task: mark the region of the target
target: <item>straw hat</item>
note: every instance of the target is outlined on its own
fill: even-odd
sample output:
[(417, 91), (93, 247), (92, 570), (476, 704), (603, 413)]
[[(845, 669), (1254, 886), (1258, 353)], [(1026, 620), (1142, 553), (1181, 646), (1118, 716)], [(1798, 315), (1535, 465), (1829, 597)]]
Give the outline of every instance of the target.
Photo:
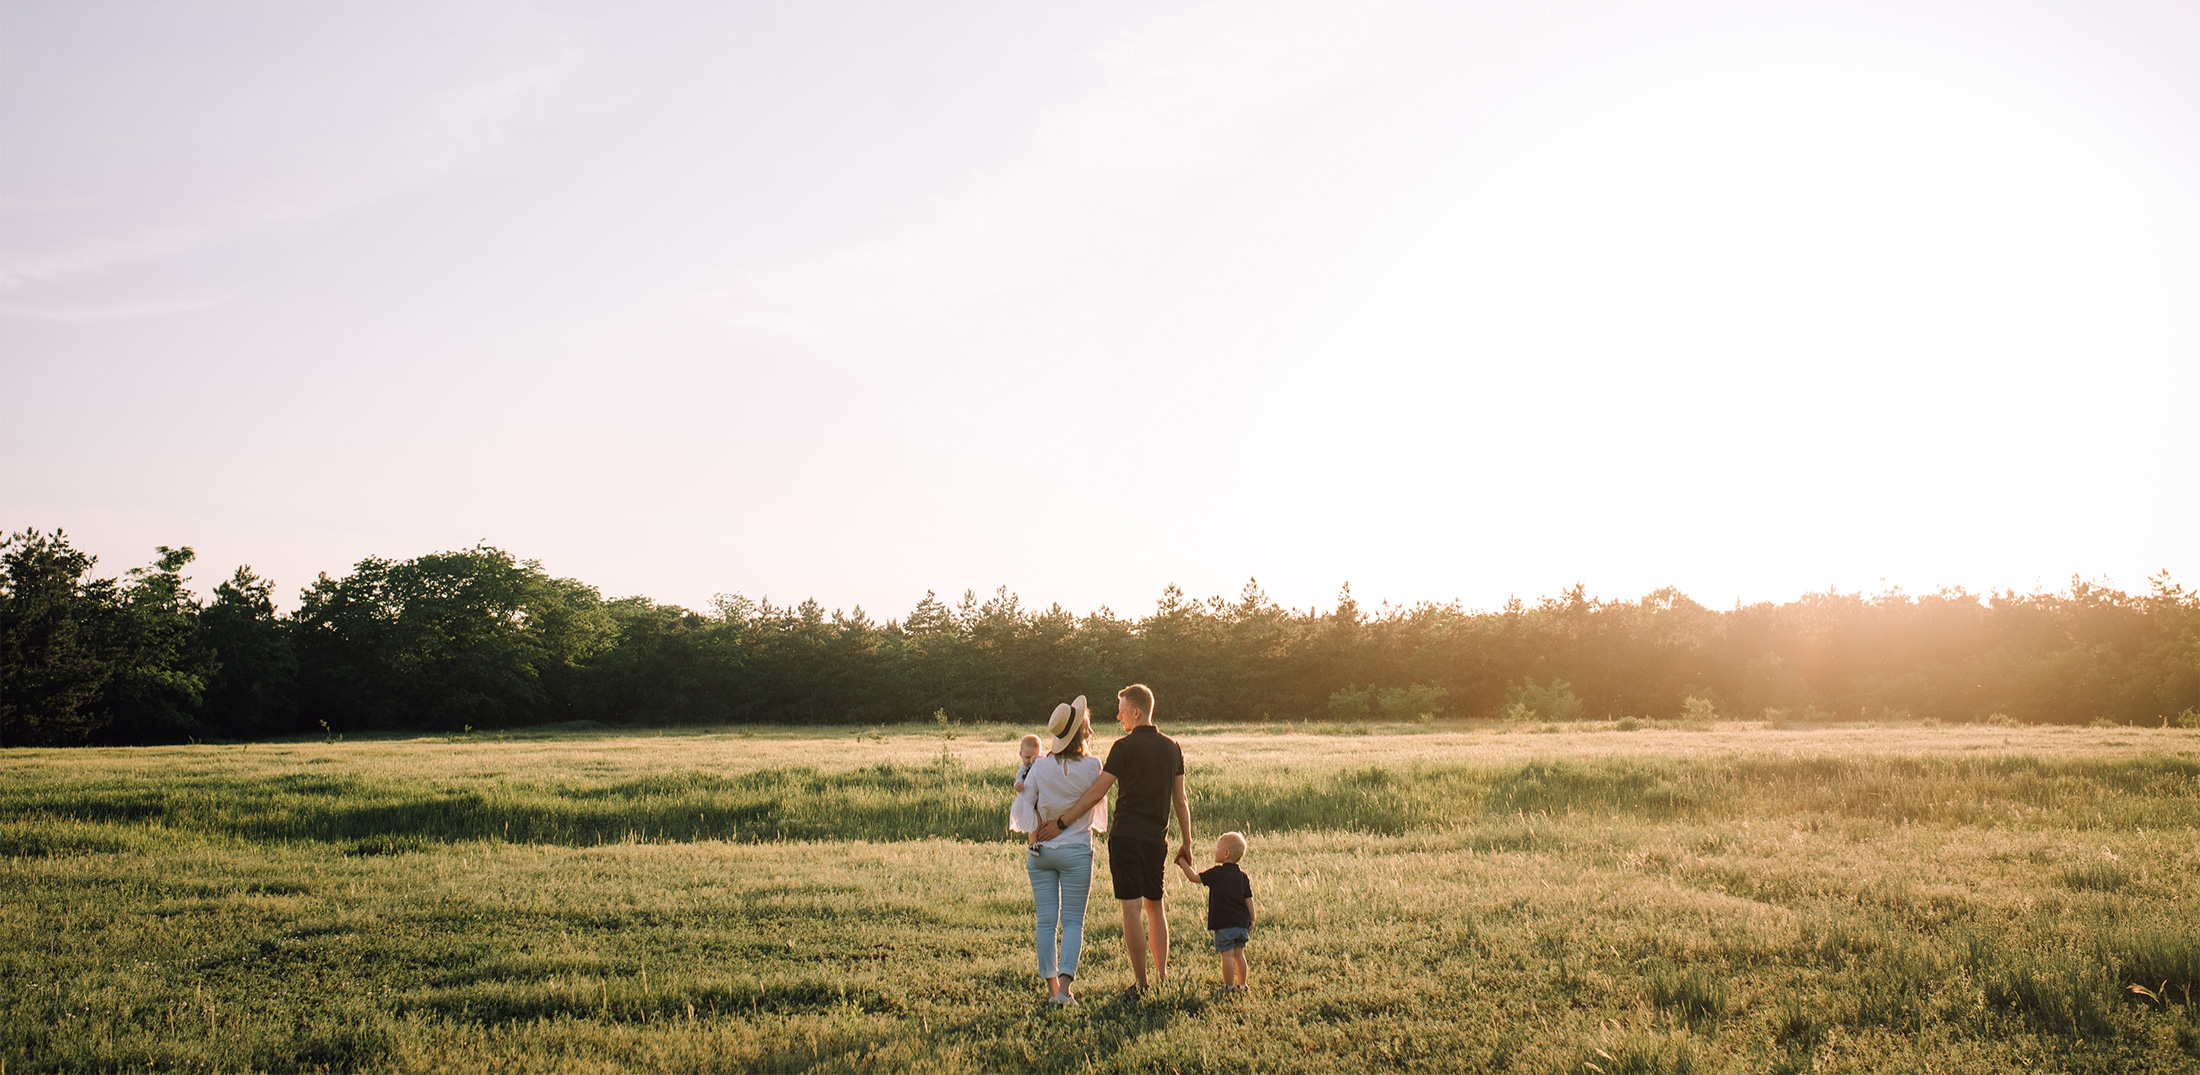
[(1072, 703), (1057, 704), (1046, 726), (1046, 734), (1050, 737), (1043, 747), (1043, 752), (1049, 754), (1056, 753), (1069, 744), (1078, 729), (1089, 721), (1089, 709), (1086, 697), (1079, 694)]

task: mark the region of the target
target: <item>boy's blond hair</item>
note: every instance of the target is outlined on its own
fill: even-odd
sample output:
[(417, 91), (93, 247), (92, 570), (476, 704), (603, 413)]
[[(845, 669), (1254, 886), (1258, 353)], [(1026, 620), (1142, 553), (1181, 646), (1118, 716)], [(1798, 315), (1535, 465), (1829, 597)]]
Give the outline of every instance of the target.
[(1225, 855), (1224, 862), (1235, 863), (1241, 860), (1247, 849), (1247, 838), (1241, 833), (1234, 831), (1222, 833), (1218, 840), (1219, 848)]
[(1031, 748), (1031, 755), (1036, 756), (1042, 752), (1043, 741), (1041, 737), (1035, 734), (1025, 734), (1020, 742), (1019, 747), (1020, 754), (1025, 747)]

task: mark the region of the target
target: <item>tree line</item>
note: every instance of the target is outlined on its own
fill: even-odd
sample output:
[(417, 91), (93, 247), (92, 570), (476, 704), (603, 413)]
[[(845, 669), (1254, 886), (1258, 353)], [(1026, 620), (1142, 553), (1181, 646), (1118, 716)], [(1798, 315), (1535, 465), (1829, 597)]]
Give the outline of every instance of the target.
[(1345, 588), (1330, 610), (1280, 608), (1251, 580), (1236, 598), (1191, 599), (1171, 585), (1144, 617), (1026, 606), (1006, 589), (949, 603), (930, 593), (901, 619), (722, 595), (706, 610), (615, 598), (488, 545), (397, 561), (372, 557), (304, 588), (296, 612), (278, 613), (272, 582), (241, 566), (204, 601), (186, 585), (191, 548), (159, 546), (148, 565), (105, 579), (61, 531), (12, 533), (0, 547), (0, 735), (5, 745), (134, 744), (351, 732), (456, 731), (582, 720), (613, 724), (883, 724), (924, 719), (1033, 721), (1062, 696), (1149, 682), (1171, 719), (1253, 721), (1510, 718), (1555, 721), (1590, 718), (1823, 720), (1900, 717), (1949, 721), (2192, 723), (2200, 706), (2200, 598), (2158, 574), (2143, 595), (2077, 581), (2061, 593), (1811, 594), (1790, 602), (1708, 609), (1669, 587), (1632, 601), (1593, 599), (1578, 585), (1558, 596), (1481, 612), (1450, 603), (1364, 609)]

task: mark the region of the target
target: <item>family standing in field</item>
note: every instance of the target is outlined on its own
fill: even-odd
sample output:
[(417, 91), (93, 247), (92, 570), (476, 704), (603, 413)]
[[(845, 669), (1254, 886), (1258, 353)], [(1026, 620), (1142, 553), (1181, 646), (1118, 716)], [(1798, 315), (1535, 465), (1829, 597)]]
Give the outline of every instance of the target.
[[(1077, 1005), (1072, 985), (1078, 971), (1093, 864), (1093, 832), (1106, 832), (1111, 885), (1122, 910), (1124, 939), (1137, 993), (1147, 989), (1149, 950), (1155, 987), (1166, 982), (1170, 930), (1163, 901), (1164, 878), (1171, 861), (1167, 841), (1168, 820), (1173, 811), (1182, 839), (1173, 862), (1189, 881), (1208, 886), (1208, 927), (1221, 960), (1224, 991), (1245, 988), (1246, 952), (1255, 909), (1247, 876), (1237, 864), (1246, 851), (1246, 837), (1233, 831), (1219, 837), (1211, 869), (1194, 871), (1191, 850), (1193, 835), (1182, 748), (1154, 726), (1155, 697), (1149, 687), (1134, 684), (1118, 692), (1116, 717), (1125, 734), (1111, 745), (1105, 764), (1086, 753), (1092, 730), (1086, 697), (1057, 706), (1042, 736), (1024, 736), (1010, 829), (1028, 835), (1026, 866), (1034, 894), (1037, 964), (1052, 1004)], [(1118, 788), (1112, 826), (1105, 800), (1111, 787)]]

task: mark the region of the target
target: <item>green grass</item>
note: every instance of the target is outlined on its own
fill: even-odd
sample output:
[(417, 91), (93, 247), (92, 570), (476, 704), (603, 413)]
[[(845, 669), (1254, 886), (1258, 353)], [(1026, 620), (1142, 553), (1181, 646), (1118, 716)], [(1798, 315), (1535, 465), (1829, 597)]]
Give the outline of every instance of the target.
[(649, 734), (582, 729), (526, 736), (0, 753), (0, 1062), (6, 1070), (1196, 1070), (1841, 1071), (1902, 1070), (2193, 1071), (2200, 1062), (2200, 735), (2177, 729), (1682, 728), (1536, 727), (1183, 728), (1200, 833), (1243, 829), (1264, 921), (1250, 954), (1254, 991), (1216, 1000), (1197, 889), (1171, 887), (1176, 986), (1138, 1001), (1113, 996), (1128, 980), (1116, 913), (1102, 899), (1089, 918), (1084, 1007), (1063, 1013), (1038, 1004), (1018, 847), (1001, 834), (1016, 728), (984, 727), (932, 735), (780, 729)]

